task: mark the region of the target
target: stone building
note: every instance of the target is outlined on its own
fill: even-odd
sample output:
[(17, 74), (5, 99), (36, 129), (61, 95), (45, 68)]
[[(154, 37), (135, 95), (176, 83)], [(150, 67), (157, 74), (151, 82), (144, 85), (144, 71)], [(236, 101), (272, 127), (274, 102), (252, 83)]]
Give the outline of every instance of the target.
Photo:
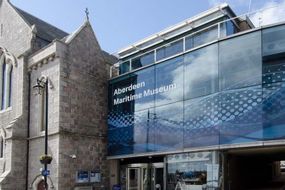
[[(109, 66), (116, 59), (101, 49), (88, 19), (86, 19), (80, 28), (71, 34), (65, 32), (37, 18), (14, 6), (7, 0), (0, 0), (0, 109), (0, 189), (7, 190), (40, 189), (43, 183), (41, 173), (43, 166), (39, 161), (39, 157), (44, 154), (44, 143), (45, 125), (46, 118), (48, 123), (48, 153), (53, 157), (53, 161), (48, 167), (50, 174), (48, 178), (48, 186), (52, 189), (69, 190), (81, 186), (92, 187), (96, 189), (108, 188), (109, 179), (108, 164), (106, 160), (107, 100), (107, 83), (109, 75)], [(34, 87), (38, 79), (48, 80), (48, 86), (44, 88), (41, 94), (36, 95)], [(79, 175), (85, 172), (96, 174), (98, 178), (96, 183), (84, 182), (85, 178)], [(47, 107), (45, 103), (45, 90), (48, 90)], [(48, 106), (47, 119), (45, 113)]]

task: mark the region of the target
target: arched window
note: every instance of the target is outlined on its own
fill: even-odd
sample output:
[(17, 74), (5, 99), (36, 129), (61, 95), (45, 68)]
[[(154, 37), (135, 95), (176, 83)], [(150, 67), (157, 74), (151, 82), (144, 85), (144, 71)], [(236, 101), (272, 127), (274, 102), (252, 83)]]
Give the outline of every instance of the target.
[(12, 74), (13, 66), (15, 66), (16, 62), (14, 56), (9, 53), (6, 49), (0, 47), (0, 110), (2, 110), (6, 109), (11, 106), (12, 88)]
[(4, 156), (4, 140), (2, 136), (0, 138), (0, 158), (3, 158)]

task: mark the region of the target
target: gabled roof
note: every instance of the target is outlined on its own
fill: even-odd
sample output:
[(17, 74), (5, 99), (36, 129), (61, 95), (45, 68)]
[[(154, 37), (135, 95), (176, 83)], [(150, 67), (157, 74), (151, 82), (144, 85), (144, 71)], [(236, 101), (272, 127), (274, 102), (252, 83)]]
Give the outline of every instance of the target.
[(36, 26), (37, 34), (36, 32), (37, 37), (38, 37), (49, 42), (51, 42), (55, 39), (61, 39), (68, 35), (69, 34), (65, 32), (38, 18), (16, 7), (14, 7), (27, 23), (28, 22), (31, 26), (34, 25)]

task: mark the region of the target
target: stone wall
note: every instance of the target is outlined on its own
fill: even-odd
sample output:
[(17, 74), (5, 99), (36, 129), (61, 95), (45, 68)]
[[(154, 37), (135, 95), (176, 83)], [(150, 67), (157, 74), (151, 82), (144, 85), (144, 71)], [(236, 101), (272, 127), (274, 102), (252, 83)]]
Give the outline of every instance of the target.
[(8, 1), (3, 1), (0, 6), (0, 23), (2, 30), (0, 33), (0, 46), (6, 49), (16, 57), (17, 61), (16, 65), (14, 65), (12, 72), (12, 105), (8, 109), (0, 111), (0, 121), (1, 135), (5, 137), (4, 146), (4, 156), (0, 160), (0, 189), (13, 190), (23, 189), (26, 184), (26, 167), (27, 143), (26, 139), (27, 135), (27, 113), (28, 103), (27, 105), (28, 84), (27, 80), (25, 58), (21, 55), (29, 51), (33, 35), (29, 26), (17, 13)]
[(106, 137), (107, 125), (107, 89), (108, 69), (100, 48), (92, 29), (87, 20), (82, 27), (72, 36), (72, 40), (67, 44), (68, 48), (66, 56), (61, 66), (60, 79), (60, 134), (60, 152), (65, 155), (76, 154), (77, 158), (73, 160), (68, 156), (60, 156), (59, 163), (63, 164), (59, 170), (59, 189), (66, 190), (79, 185), (75, 183), (76, 170), (92, 170), (97, 169), (101, 172), (102, 178), (102, 183), (92, 184), (85, 185), (92, 185), (97, 189), (103, 187), (108, 188), (108, 182), (109, 180), (107, 163), (106, 159), (107, 149), (106, 145), (107, 141)]

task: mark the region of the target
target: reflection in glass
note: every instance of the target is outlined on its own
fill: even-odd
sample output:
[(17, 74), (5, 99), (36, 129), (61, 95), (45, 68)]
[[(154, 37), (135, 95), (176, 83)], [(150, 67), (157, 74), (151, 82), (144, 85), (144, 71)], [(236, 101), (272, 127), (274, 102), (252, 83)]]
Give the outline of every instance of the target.
[(162, 60), (163, 59), (174, 55), (182, 52), (183, 50), (183, 41), (182, 39), (167, 45), (161, 48), (157, 49), (156, 54), (156, 61)]
[(134, 114), (134, 131), (133, 135), (134, 135), (133, 147), (134, 153), (151, 152), (155, 151), (156, 149), (156, 137), (155, 118), (155, 114), (153, 109), (149, 109), (144, 111), (136, 112)]
[(152, 107), (154, 107), (154, 99), (155, 95), (153, 93), (149, 93), (149, 90), (153, 90), (155, 87), (154, 66), (138, 71), (131, 74), (129, 75), (131, 76), (130, 81), (132, 81), (133, 84), (140, 84), (140, 88), (135, 89), (133, 93), (137, 95), (138, 97), (133, 101), (134, 107), (134, 111), (136, 111), (146, 109)]
[(262, 90), (261, 86), (254, 86), (252, 87), (244, 88), (225, 91), (221, 93), (219, 99), (220, 103), (219, 114), (219, 120), (221, 121), (220, 130), (220, 144), (230, 144), (243, 143), (248, 142), (261, 141), (263, 136), (262, 133), (263, 128), (262, 123)]
[(194, 46), (193, 36), (192, 35), (185, 38), (185, 50), (189, 50), (195, 47)]
[[(277, 27), (274, 27), (262, 30), (263, 51), (263, 56), (266, 56), (275, 54), (276, 57), (277, 55), (277, 58), (283, 54), (284, 54), (285, 50), (285, 26), (281, 26)], [(284, 58), (284, 55), (283, 56)]]
[(217, 44), (216, 44), (191, 52), (185, 55), (184, 59), (185, 65), (185, 87), (184, 91), (185, 95), (185, 99), (193, 98), (213, 93), (218, 91), (218, 48)]
[(119, 66), (119, 74), (123, 74), (129, 72), (130, 70), (130, 61), (128, 61), (121, 63)]
[(221, 90), (225, 90), (238, 88), (261, 84), (261, 72), (262, 68), (261, 59), (261, 31), (257, 32), (251, 33), (245, 35), (223, 41), (219, 43), (219, 66), (220, 80)]
[(212, 157), (213, 152), (200, 152), (196, 153), (189, 153), (170, 155), (167, 156), (167, 189), (208, 189), (216, 189), (219, 185), (219, 165), (215, 163)]
[(234, 23), (232, 23), (234, 22), (230, 20), (225, 22), (224, 22), (220, 24), (220, 37), (225, 37), (236, 33), (237, 31), (237, 29)]
[(194, 47), (196, 47), (207, 43), (218, 39), (218, 27), (216, 26), (210, 28), (205, 30), (198, 33), (193, 36), (193, 41)]
[(156, 89), (160, 92), (156, 94), (155, 101), (155, 105), (157, 106), (167, 104), (178, 101), (183, 99), (183, 56), (182, 56), (175, 58), (160, 64), (156, 65)]
[(148, 65), (154, 63), (154, 53), (152, 50), (152, 52), (144, 54), (144, 55), (137, 57), (133, 59), (132, 60), (132, 70)]
[(206, 96), (185, 101), (184, 104), (184, 148), (196, 147), (203, 146), (215, 145), (219, 144), (219, 101), (218, 94), (214, 94), (212, 95)]
[(177, 102), (179, 103), (169, 104), (164, 106), (156, 107), (155, 112), (154, 119), (156, 131), (156, 150), (159, 151), (165, 151), (182, 149), (183, 147), (183, 102)]

